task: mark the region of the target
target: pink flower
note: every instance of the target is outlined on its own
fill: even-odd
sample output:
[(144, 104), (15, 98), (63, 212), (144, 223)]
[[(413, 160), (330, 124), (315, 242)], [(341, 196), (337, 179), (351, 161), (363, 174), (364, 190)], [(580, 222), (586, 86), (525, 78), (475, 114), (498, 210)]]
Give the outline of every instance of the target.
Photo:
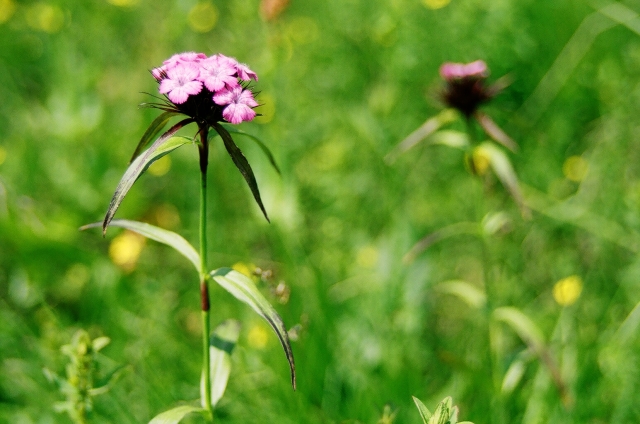
[(214, 102), (219, 105), (228, 105), (222, 112), (224, 119), (233, 124), (238, 124), (244, 121), (250, 121), (256, 116), (256, 112), (251, 108), (259, 105), (255, 100), (251, 91), (244, 89), (238, 85), (230, 90), (226, 89), (215, 94), (213, 97)]
[(487, 70), (487, 66), (485, 62), (481, 60), (478, 60), (467, 64), (446, 62), (440, 68), (440, 74), (442, 78), (448, 81), (455, 79), (460, 79), (473, 77), (480, 78), (486, 77)]
[(176, 54), (163, 62), (164, 66), (162, 67), (166, 70), (171, 69), (181, 64), (192, 63), (198, 63), (202, 60), (206, 59), (207, 57), (204, 53), (187, 52)]
[(179, 64), (172, 68), (166, 70), (166, 78), (162, 79), (160, 83), (159, 90), (160, 94), (167, 94), (167, 96), (174, 104), (181, 104), (187, 101), (189, 95), (195, 95), (201, 92), (202, 88), (202, 82), (196, 80), (199, 74), (198, 68), (191, 64)]
[(200, 62), (200, 75), (198, 79), (204, 83), (208, 90), (215, 92), (222, 90), (226, 87), (231, 88), (238, 86), (236, 65), (237, 61), (220, 54), (212, 56), (209, 58)]
[(238, 75), (239, 78), (246, 81), (252, 79), (256, 81), (258, 80), (257, 74), (253, 71), (246, 65), (239, 62), (236, 66), (237, 71)]

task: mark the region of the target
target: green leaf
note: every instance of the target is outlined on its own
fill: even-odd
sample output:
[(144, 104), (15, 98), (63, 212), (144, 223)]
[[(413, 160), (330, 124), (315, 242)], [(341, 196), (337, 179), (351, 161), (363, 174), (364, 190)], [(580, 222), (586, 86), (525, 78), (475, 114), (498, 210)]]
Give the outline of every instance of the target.
[(164, 412), (158, 415), (151, 420), (148, 424), (176, 424), (180, 422), (185, 416), (191, 413), (196, 412), (203, 413), (204, 411), (202, 408), (188, 405), (182, 405), (169, 410)]
[(210, 273), (211, 277), (222, 287), (239, 300), (247, 304), (266, 320), (278, 337), (285, 352), (289, 364), (291, 376), (291, 381), (294, 391), (296, 387), (295, 368), (294, 359), (286, 329), (281, 318), (273, 307), (260, 292), (250, 278), (241, 273), (230, 268), (221, 268)]
[(428, 409), (419, 399), (414, 396), (412, 396), (413, 400), (417, 407), (424, 424), (428, 424), (428, 421), (432, 416), (431, 412)]
[(459, 222), (447, 226), (428, 234), (416, 243), (403, 258), (403, 263), (408, 264), (412, 263), (416, 257), (432, 245), (444, 239), (455, 236), (464, 234), (477, 235), (480, 233), (480, 229), (477, 223), (469, 222)]
[(268, 216), (262, 202), (256, 180), (253, 172), (247, 160), (242, 152), (234, 142), (230, 134), (223, 126), (218, 123), (214, 123), (213, 126), (221, 137), (226, 148), (234, 163), (246, 181), (252, 193), (254, 198), (268, 222), (269, 220)]
[(437, 405), (436, 409), (433, 415), (430, 419), (428, 424), (445, 424), (449, 421), (451, 405), (452, 405), (452, 397), (447, 397)]
[[(223, 396), (227, 385), (231, 369), (231, 354), (238, 340), (240, 331), (240, 323), (236, 320), (227, 320), (219, 325), (211, 336), (209, 341), (210, 347), (210, 367), (211, 393), (211, 405), (215, 406)], [(201, 392), (204, 392), (204, 379), (201, 385)], [(204, 399), (203, 394), (200, 399)]]
[(482, 308), (486, 303), (486, 296), (484, 292), (472, 284), (462, 280), (451, 280), (440, 283), (434, 287), (439, 292), (453, 295), (462, 300), (470, 306), (474, 308)]
[(281, 172), (275, 160), (275, 159), (270, 150), (260, 139), (254, 136), (236, 128), (231, 126), (223, 125), (226, 130), (231, 133), (242, 135), (249, 138), (255, 142), (260, 147), (263, 152), (267, 157), (270, 163), (279, 175), (281, 175)]
[(155, 161), (174, 150), (188, 143), (193, 143), (193, 140), (185, 137), (172, 137), (178, 130), (189, 123), (194, 121), (191, 119), (185, 119), (172, 127), (154, 142), (149, 149), (148, 149), (133, 161), (125, 172), (118, 185), (111, 201), (103, 223), (103, 235), (107, 228), (119, 206), (131, 187), (141, 174)]
[(173, 116), (178, 115), (178, 112), (165, 112), (160, 115), (152, 122), (143, 135), (136, 148), (131, 158), (129, 163), (133, 162), (140, 154), (143, 150), (154, 137), (157, 136), (164, 127)]
[(530, 212), (523, 200), (523, 196), (521, 192), (516, 174), (507, 155), (494, 144), (486, 141), (476, 148), (477, 152), (488, 159), (493, 170), (497, 177), (509, 192), (520, 209), (521, 213), (524, 218), (530, 218)]
[(438, 130), (442, 126), (455, 120), (458, 114), (452, 109), (445, 109), (435, 116), (428, 119), (417, 129), (410, 134), (402, 141), (390, 152), (386, 155), (384, 159), (387, 164), (391, 164), (396, 161), (398, 157)]
[(494, 140), (499, 143), (513, 152), (518, 152), (518, 145), (505, 133), (502, 130), (489, 116), (483, 113), (478, 111), (474, 115), (476, 119), (485, 132)]
[[(137, 233), (148, 238), (172, 247), (190, 261), (195, 267), (197, 272), (200, 272), (200, 257), (198, 253), (190, 243), (177, 233), (154, 226), (150, 224), (131, 220), (118, 219), (111, 221), (110, 225), (117, 227), (124, 228)], [(79, 230), (83, 230), (91, 228), (100, 227), (103, 223), (94, 223), (82, 226)]]
[(530, 318), (517, 308), (513, 307), (498, 307), (493, 312), (493, 318), (506, 324), (528, 345), (540, 355), (545, 350), (544, 343), (544, 338), (542, 332)]

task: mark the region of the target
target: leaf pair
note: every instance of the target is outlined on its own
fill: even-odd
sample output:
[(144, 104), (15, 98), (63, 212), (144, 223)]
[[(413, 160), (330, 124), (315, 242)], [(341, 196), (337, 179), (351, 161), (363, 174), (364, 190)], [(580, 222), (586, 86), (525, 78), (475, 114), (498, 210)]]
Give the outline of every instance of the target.
[[(154, 141), (148, 149), (142, 152), (152, 139), (157, 136), (169, 121), (173, 117), (179, 113), (167, 111), (160, 115), (152, 122), (138, 144), (131, 159), (131, 162), (120, 181), (113, 196), (102, 224), (103, 234), (105, 234), (107, 229), (124, 198), (135, 182), (150, 165), (165, 155), (186, 144), (194, 144), (196, 140), (186, 137), (173, 137), (177, 131), (187, 125), (194, 122), (193, 118), (184, 119), (173, 126)], [(245, 156), (235, 143), (228, 130), (218, 122), (211, 125), (221, 137), (227, 151), (248, 185), (255, 200), (268, 222), (269, 219), (261, 199), (256, 179), (251, 167)], [(280, 172), (273, 156), (264, 143), (255, 137), (238, 130), (232, 130), (232, 132), (246, 136), (256, 142), (278, 173)]]
[[(280, 341), (290, 366), (291, 382), (294, 390), (296, 386), (295, 377), (295, 364), (286, 328), (280, 316), (273, 307), (257, 288), (252, 279), (245, 275), (229, 268), (221, 268), (210, 272), (210, 277), (217, 283), (240, 301), (248, 305), (266, 321), (273, 329)], [(190, 243), (176, 233), (145, 223), (128, 220), (113, 220), (110, 225), (127, 229), (154, 240), (172, 247), (190, 261), (198, 273), (200, 268), (200, 256)], [(94, 223), (81, 227), (81, 230), (99, 227), (102, 223)]]

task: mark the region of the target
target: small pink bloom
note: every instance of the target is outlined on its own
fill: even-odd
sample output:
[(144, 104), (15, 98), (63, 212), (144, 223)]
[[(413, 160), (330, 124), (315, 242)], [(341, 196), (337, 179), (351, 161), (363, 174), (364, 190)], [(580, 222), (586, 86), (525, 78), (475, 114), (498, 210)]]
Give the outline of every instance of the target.
[(440, 68), (440, 74), (442, 78), (448, 81), (455, 79), (461, 79), (471, 77), (486, 77), (487, 70), (487, 66), (485, 62), (481, 60), (478, 60), (467, 64), (446, 62)]
[(251, 79), (255, 80), (256, 82), (258, 79), (257, 74), (253, 71), (246, 65), (239, 62), (236, 66), (237, 72), (240, 79), (247, 81)]
[(159, 82), (163, 79), (166, 74), (166, 69), (164, 66), (160, 66), (162, 67), (154, 68), (151, 72), (152, 76)]
[(238, 124), (244, 121), (250, 121), (256, 116), (256, 112), (251, 108), (259, 105), (255, 100), (251, 91), (244, 89), (240, 86), (237, 86), (230, 90), (226, 89), (214, 95), (213, 98), (214, 102), (219, 105), (228, 105), (223, 111), (223, 117), (229, 122), (233, 124)]
[(208, 57), (204, 53), (187, 52), (173, 55), (172, 57), (168, 59), (163, 62), (164, 65), (163, 68), (170, 69), (175, 67), (181, 64), (194, 63), (198, 63)]
[(198, 78), (210, 91), (215, 92), (222, 90), (226, 87), (233, 88), (238, 86), (236, 64), (235, 60), (222, 55), (214, 55), (200, 63), (200, 74)]
[(191, 64), (180, 64), (166, 71), (167, 77), (160, 82), (159, 91), (162, 94), (167, 94), (167, 96), (174, 104), (182, 104), (188, 99), (189, 95), (197, 95), (202, 89), (202, 82), (196, 80), (199, 74), (198, 68)]

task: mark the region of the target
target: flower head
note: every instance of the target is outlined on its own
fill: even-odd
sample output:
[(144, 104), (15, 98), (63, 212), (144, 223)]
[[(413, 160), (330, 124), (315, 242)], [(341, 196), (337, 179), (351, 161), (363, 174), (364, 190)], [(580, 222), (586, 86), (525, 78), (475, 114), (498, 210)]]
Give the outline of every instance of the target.
[(159, 92), (167, 97), (170, 103), (165, 105), (152, 105), (162, 109), (184, 114), (201, 123), (210, 125), (219, 121), (225, 121), (235, 124), (252, 120), (257, 114), (251, 109), (258, 106), (252, 91), (244, 81), (257, 80), (258, 75), (246, 65), (238, 63), (236, 59), (221, 54), (217, 54), (207, 57), (204, 53), (187, 52), (174, 55), (163, 62), (163, 65), (150, 71), (159, 84)]
[(480, 105), (486, 102), (496, 95), (499, 89), (486, 85), (485, 81), (488, 75), (488, 69), (486, 64), (483, 60), (478, 60), (467, 64), (446, 62), (440, 68), (440, 74), (446, 83), (446, 87), (442, 94), (442, 98), (445, 104), (462, 112), (467, 117), (471, 117)]

